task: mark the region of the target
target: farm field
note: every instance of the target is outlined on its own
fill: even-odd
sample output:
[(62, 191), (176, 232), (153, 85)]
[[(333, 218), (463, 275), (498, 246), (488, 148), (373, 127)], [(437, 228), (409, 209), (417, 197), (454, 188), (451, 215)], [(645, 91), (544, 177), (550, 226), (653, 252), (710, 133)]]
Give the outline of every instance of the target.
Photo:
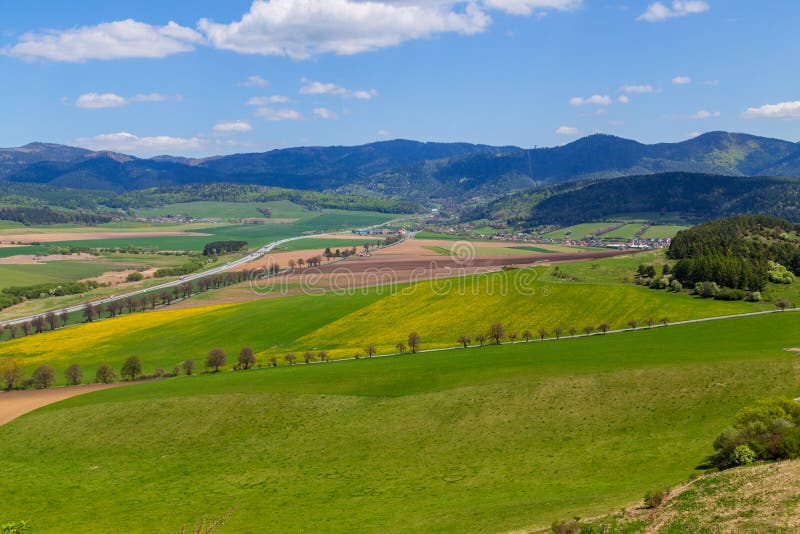
[(603, 229), (613, 225), (613, 223), (603, 222), (599, 222), (595, 223), (585, 223), (572, 226), (553, 231), (548, 233), (542, 234), (542, 237), (552, 239), (564, 239), (568, 237), (574, 239), (581, 239), (590, 235), (592, 235)]
[[(327, 350), (332, 357), (350, 357), (371, 343), (382, 353), (395, 352), (395, 345), (413, 331), (420, 333), (423, 348), (452, 346), (462, 333), (473, 337), (487, 330), (491, 322), (502, 321), (509, 332), (531, 331), (536, 338), (541, 327), (550, 332), (558, 326), (567, 334), (571, 326), (579, 330), (608, 321), (614, 328), (623, 328), (631, 318), (642, 324), (650, 316), (657, 321), (666, 315), (672, 321), (747, 312), (773, 308), (771, 304), (706, 300), (683, 294), (678, 295), (623, 283), (619, 280), (634, 269), (641, 259), (631, 256), (559, 265), (561, 271), (573, 274), (577, 281), (566, 281), (552, 276), (553, 268), (540, 267), (421, 282), (374, 287), (379, 277), (363, 286), (340, 284), (342, 291), (323, 292), (302, 279), (289, 277), (286, 282), (307, 288), (305, 294), (255, 300), (249, 302), (140, 313), (68, 328), (0, 344), (0, 355), (19, 358), (28, 371), (45, 361), (61, 369), (76, 360), (92, 373), (100, 363), (118, 364), (131, 352), (141, 357), (146, 371), (158, 368), (170, 369), (186, 357), (201, 361), (210, 349), (219, 346), (236, 355), (242, 346), (252, 346), (263, 364), (272, 355), (281, 357), (289, 351)], [(228, 298), (246, 284), (210, 293), (208, 298)], [(281, 281), (272, 279), (259, 289), (273, 297)], [(465, 316), (453, 313), (452, 309), (482, 309), (482, 313)]]
[(647, 228), (642, 235), (643, 238), (648, 239), (663, 239), (669, 237), (674, 237), (679, 231), (690, 228), (689, 226), (669, 225), (655, 225)]
[(194, 218), (224, 219), (239, 218), (265, 218), (258, 208), (270, 209), (272, 218), (283, 219), (296, 219), (307, 216), (310, 212), (303, 207), (289, 201), (249, 202), (199, 201), (191, 202), (170, 204), (154, 208), (141, 208), (136, 210), (136, 214), (140, 217), (154, 217), (171, 215), (175, 216), (184, 215)]
[[(274, 531), (427, 532), (492, 532), (546, 528), (553, 520), (596, 515), (638, 503), (647, 489), (682, 483), (711, 452), (712, 441), (739, 408), (768, 395), (797, 395), (796, 357), (783, 349), (797, 344), (800, 314), (788, 312), (605, 336), (374, 359), (181, 378), (92, 393), (42, 408), (0, 428), (1, 517), (29, 519), (37, 532), (56, 532), (71, 524), (98, 531), (169, 532), (228, 515), (223, 531), (255, 531), (268, 523)], [(175, 346), (175, 358), (192, 355)]]
[(643, 225), (642, 223), (629, 223), (602, 235), (602, 239), (612, 239), (633, 240), (638, 232), (642, 229)]

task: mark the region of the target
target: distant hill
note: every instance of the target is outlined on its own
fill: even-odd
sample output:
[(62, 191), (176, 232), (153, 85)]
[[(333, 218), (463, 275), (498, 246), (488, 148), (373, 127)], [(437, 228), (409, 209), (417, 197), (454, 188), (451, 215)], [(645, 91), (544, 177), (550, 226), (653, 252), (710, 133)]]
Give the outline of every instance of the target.
[(632, 176), (603, 180), (591, 180), (532, 190), (506, 196), (468, 214), (467, 219), (488, 219), (532, 226), (544, 224), (570, 225), (582, 222), (654, 214), (667, 214), (694, 222), (738, 214), (768, 214), (800, 222), (800, 180), (792, 178), (722, 176), (681, 172)]
[(679, 171), (737, 176), (773, 175), (800, 176), (800, 144), (738, 133), (712, 132), (684, 142), (648, 145), (608, 135), (593, 135), (562, 146), (529, 150), (511, 146), (499, 147), (461, 143), (427, 143), (404, 140), (388, 141), (350, 147), (302, 147), (198, 159), (163, 156), (147, 159), (109, 152), (97, 152), (59, 145), (36, 143), (13, 149), (0, 149), (0, 180), (119, 191), (193, 183), (228, 182), (381, 196), (392, 198), (434, 199), (458, 201), (474, 198), (486, 200), (511, 192), (580, 179), (605, 178)]

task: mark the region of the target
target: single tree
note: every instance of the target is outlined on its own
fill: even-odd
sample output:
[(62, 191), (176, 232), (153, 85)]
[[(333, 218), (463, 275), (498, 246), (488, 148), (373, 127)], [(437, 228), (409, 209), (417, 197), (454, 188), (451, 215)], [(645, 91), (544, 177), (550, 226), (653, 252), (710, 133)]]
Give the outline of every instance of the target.
[(65, 369), (65, 376), (68, 385), (74, 386), (80, 384), (82, 380), (83, 374), (81, 367), (77, 364), (73, 363)]
[(30, 335), (33, 329), (33, 327), (32, 322), (28, 321), (25, 321), (20, 325), (24, 334), (26, 336)]
[(510, 342), (515, 342), (518, 337), (518, 334), (515, 332), (509, 332), (507, 336)]
[(69, 319), (69, 314), (65, 311), (60, 314), (59, 315), (59, 319), (61, 323), (62, 327), (66, 327), (68, 323)]
[(214, 369), (214, 372), (219, 372), (219, 368), (225, 365), (227, 361), (227, 355), (222, 348), (213, 348), (207, 355), (206, 363), (206, 367)]
[(322, 350), (317, 353), (317, 358), (318, 356), (319, 360), (323, 362), (327, 362), (328, 360), (328, 355), (326, 351)]
[(665, 326), (667, 326), (669, 323), (669, 317), (666, 316), (661, 318), (661, 323)]
[(291, 259), (288, 262), (289, 268), (293, 271), (295, 270), (296, 264), (295, 260)]
[(495, 344), (500, 344), (502, 340), (506, 335), (504, 327), (502, 323), (496, 322), (491, 325), (489, 331), (488, 337), (493, 340), (494, 340)]
[(7, 327), (9, 334), (10, 339), (14, 339), (16, 338), (18, 334), (19, 326), (16, 324), (12, 324)]
[(96, 374), (96, 381), (99, 383), (105, 383), (103, 384), (113, 383), (116, 379), (117, 376), (113, 369), (107, 364), (103, 364), (98, 367)]
[(655, 319), (651, 317), (648, 317), (645, 322), (647, 323), (649, 329), (650, 328), (651, 328), (655, 321)]
[(638, 321), (636, 319), (632, 319), (628, 321), (628, 325), (630, 326), (632, 330), (636, 330), (636, 329), (638, 325)]
[(368, 345), (365, 349), (366, 354), (371, 358), (376, 354), (377, 350), (375, 346), (373, 345)]
[(306, 364), (310, 364), (311, 362), (315, 360), (315, 356), (313, 352), (307, 351), (306, 351), (303, 356)]
[(571, 326), (569, 330), (570, 336), (574, 338), (577, 332), (577, 329), (573, 326)]
[(32, 319), (31, 323), (36, 333), (42, 333), (45, 328), (45, 318), (40, 315)]
[(294, 353), (289, 353), (284, 356), (284, 360), (291, 365), (295, 365), (294, 364), (296, 357)]
[(557, 340), (560, 339), (560, 338), (563, 333), (563, 331), (561, 327), (555, 327), (553, 331), (554, 334)]
[(49, 326), (50, 330), (55, 330), (58, 326), (58, 318), (55, 313), (51, 311), (46, 314), (46, 321)]
[(195, 361), (192, 359), (187, 359), (182, 362), (181, 365), (182, 370), (185, 375), (192, 376), (195, 365)]
[(547, 330), (543, 328), (540, 328), (538, 332), (540, 337), (540, 340), (544, 340), (548, 335), (549, 334)]
[(461, 335), (458, 339), (458, 343), (462, 344), (464, 348), (468, 348), (467, 347), (472, 341), (472, 340), (469, 336), (465, 335)]
[(604, 322), (599, 325), (598, 329), (602, 331), (604, 335), (605, 335), (610, 328), (610, 324), (606, 322)]
[(781, 311), (785, 311), (787, 308), (791, 307), (791, 305), (787, 300), (783, 299), (779, 299), (775, 301), (775, 306), (781, 310)]
[(417, 352), (419, 348), (421, 343), (421, 339), (418, 333), (416, 332), (411, 332), (408, 336), (408, 346), (413, 353)]
[(22, 378), (22, 369), (18, 362), (12, 358), (3, 358), (0, 362), (0, 379), (5, 390), (11, 390), (18, 386)]
[(278, 363), (277, 362), (277, 357), (275, 356), (271, 356), (269, 359), (269, 361), (272, 366), (273, 367), (277, 367)]
[(86, 304), (83, 310), (83, 315), (87, 322), (92, 322), (96, 316), (97, 312), (95, 307), (91, 302)]
[(52, 366), (45, 364), (40, 365), (33, 371), (32, 376), (33, 382), (36, 387), (40, 389), (47, 389), (54, 383), (56, 375), (55, 369)]
[(480, 345), (482, 347), (486, 341), (486, 335), (481, 333), (477, 335), (476, 335), (475, 339)]
[(302, 270), (305, 264), (305, 260), (303, 258), (299, 258), (297, 261), (297, 264), (301, 270)]
[(405, 343), (401, 341), (402, 342), (397, 343), (395, 347), (396, 347), (400, 354), (401, 355), (403, 355), (407, 347), (406, 347)]
[(523, 331), (522, 336), (525, 340), (526, 342), (530, 342), (529, 341), (532, 336), (532, 332), (529, 330), (527, 329)]
[(125, 361), (122, 366), (121, 371), (121, 375), (124, 380), (132, 381), (136, 379), (142, 372), (142, 367), (141, 360), (136, 356), (129, 356)]
[(256, 365), (256, 358), (253, 349), (250, 347), (243, 347), (240, 352), (237, 360), (239, 364), (242, 368), (246, 370)]
[(594, 327), (592, 326), (588, 326), (584, 327), (583, 331), (586, 336), (590, 335), (594, 330)]

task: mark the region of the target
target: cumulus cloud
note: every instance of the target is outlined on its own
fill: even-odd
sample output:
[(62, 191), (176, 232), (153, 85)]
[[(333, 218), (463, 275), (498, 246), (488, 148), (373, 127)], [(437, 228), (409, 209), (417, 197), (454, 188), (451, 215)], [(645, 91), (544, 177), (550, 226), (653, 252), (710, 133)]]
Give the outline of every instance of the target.
[(570, 136), (574, 136), (579, 134), (579, 130), (577, 128), (568, 126), (561, 126), (555, 130), (556, 135)]
[(307, 95), (335, 95), (344, 98), (351, 98), (365, 100), (371, 99), (379, 94), (375, 89), (363, 90), (364, 89), (353, 90), (342, 87), (332, 83), (323, 83), (315, 81), (304, 80), (303, 81), (304, 85), (299, 90), (300, 94)]
[(377, 131), (377, 136), (380, 137), (384, 138), (389, 137), (393, 135), (391, 131), (384, 129), (382, 129)]
[(721, 113), (718, 111), (712, 112), (704, 110), (701, 110), (690, 116), (690, 118), (700, 120), (712, 118), (716, 118), (721, 116)]
[(291, 109), (279, 109), (268, 107), (260, 107), (255, 111), (255, 115), (266, 120), (275, 122), (286, 121), (292, 121), (303, 120), (303, 115), (298, 111)]
[(626, 95), (620, 95), (618, 98), (618, 102), (622, 104), (627, 104), (631, 102), (631, 98)]
[(606, 106), (611, 104), (612, 100), (608, 95), (598, 95), (596, 94), (586, 98), (582, 97), (574, 97), (569, 100), (569, 103), (574, 106), (580, 106), (589, 104)]
[(678, 85), (683, 85), (690, 84), (692, 83), (692, 79), (688, 76), (677, 76), (672, 79), (672, 83)]
[(195, 30), (170, 22), (164, 26), (156, 26), (129, 19), (64, 30), (47, 30), (37, 33), (26, 33), (21, 36), (17, 43), (2, 50), (4, 54), (27, 60), (43, 59), (62, 62), (84, 62), (90, 60), (109, 60), (127, 58), (160, 58), (179, 53), (191, 51), (195, 46), (203, 41), (202, 35)]
[(657, 22), (680, 17), (684, 17), (688, 15), (701, 13), (709, 10), (710, 6), (707, 2), (698, 0), (674, 0), (669, 6), (661, 2), (656, 2), (650, 5), (647, 10), (638, 17), (638, 21)]
[(88, 109), (113, 108), (120, 107), (133, 103), (142, 102), (147, 103), (168, 101), (170, 96), (158, 93), (138, 94), (131, 97), (125, 97), (112, 93), (92, 93), (81, 94), (74, 103), (78, 107)]
[(800, 119), (800, 101), (788, 101), (775, 104), (769, 104), (758, 107), (752, 107), (747, 109), (743, 114), (744, 118), (751, 119)]
[(324, 107), (315, 108), (312, 113), (316, 118), (321, 119), (334, 119), (338, 118), (336, 113)]
[(222, 121), (217, 123), (212, 129), (216, 134), (227, 135), (248, 132), (253, 129), (249, 122), (245, 121), (237, 120), (235, 121)]
[(625, 85), (620, 88), (621, 92), (628, 94), (644, 94), (656, 92), (652, 85)]
[(104, 150), (145, 155), (152, 155), (168, 153), (178, 153), (194, 151), (205, 147), (205, 141), (197, 137), (187, 138), (164, 136), (140, 137), (127, 132), (117, 132), (119, 133), (101, 134), (93, 137), (76, 139), (74, 144), (94, 150)]
[(271, 82), (265, 79), (258, 75), (251, 75), (244, 80), (238, 83), (239, 86), (248, 87), (260, 87), (262, 88), (270, 86)]
[(251, 106), (268, 106), (269, 104), (282, 103), (286, 103), (290, 101), (288, 97), (281, 95), (272, 95), (270, 96), (265, 96), (251, 97), (246, 101), (246, 105)]
[(582, 4), (582, 0), (485, 0), (481, 3), (487, 8), (500, 10), (517, 15), (530, 15), (536, 11), (553, 10), (567, 11), (579, 8)]

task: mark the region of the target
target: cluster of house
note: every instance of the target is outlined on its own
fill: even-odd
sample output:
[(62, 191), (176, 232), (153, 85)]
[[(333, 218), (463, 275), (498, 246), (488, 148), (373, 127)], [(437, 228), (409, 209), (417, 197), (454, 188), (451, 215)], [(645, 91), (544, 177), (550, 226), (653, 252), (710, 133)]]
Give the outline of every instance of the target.
[(404, 236), (407, 232), (405, 228), (376, 227), (378, 228), (371, 228), (357, 229), (352, 231), (352, 233), (361, 236), (377, 236), (375, 235), (386, 236), (397, 235)]
[(671, 243), (671, 238), (656, 239), (648, 238), (650, 239), (637, 239), (623, 243), (613, 243), (605, 244), (606, 248), (623, 249), (655, 249), (668, 248)]

